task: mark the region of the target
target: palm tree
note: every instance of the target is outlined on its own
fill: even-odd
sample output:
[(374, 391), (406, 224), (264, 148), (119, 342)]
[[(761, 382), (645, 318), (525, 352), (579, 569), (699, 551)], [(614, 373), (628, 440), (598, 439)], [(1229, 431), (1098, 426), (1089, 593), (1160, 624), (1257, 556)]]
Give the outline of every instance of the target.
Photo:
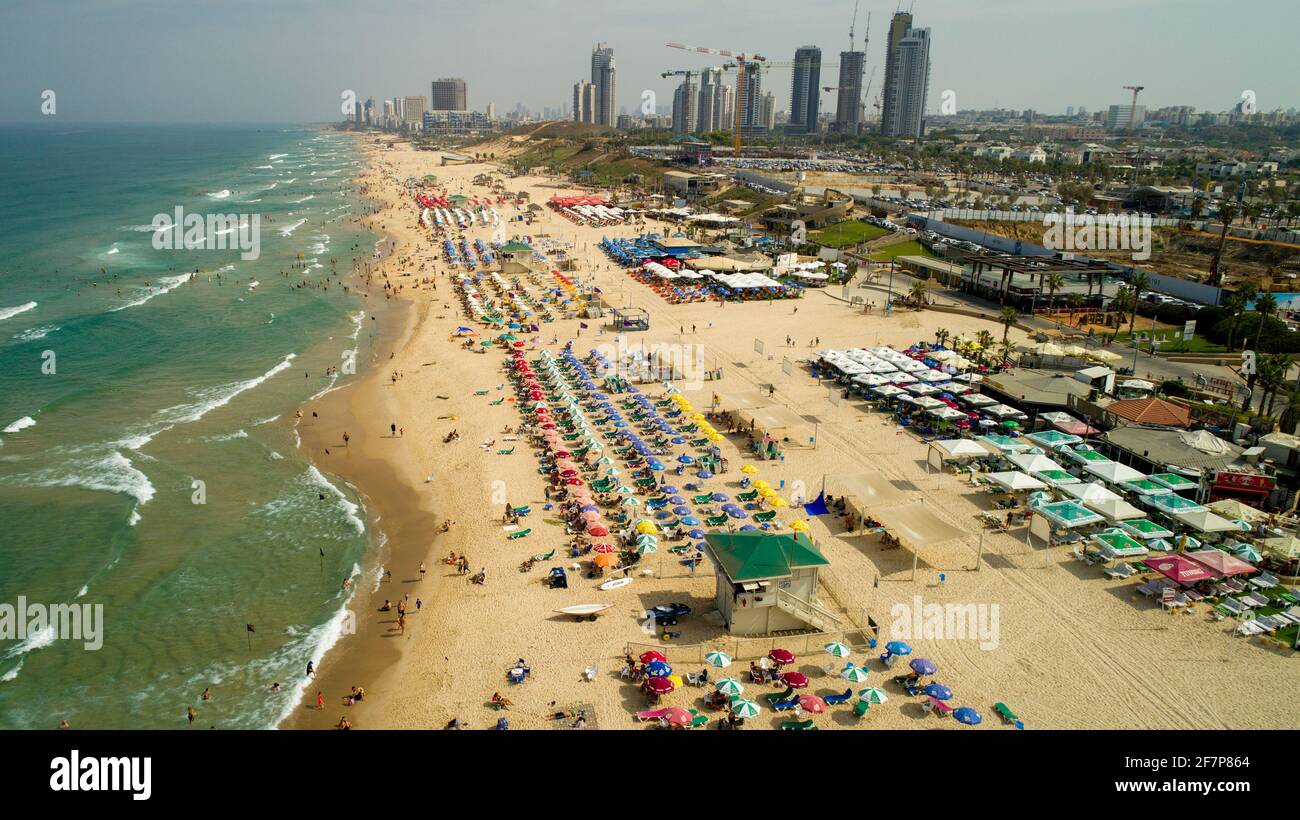
[(1014, 345), (1008, 341), (1005, 340), (999, 344), (998, 350), (1003, 362), (1004, 363), (1008, 362), (1015, 349)]
[(1149, 277), (1144, 271), (1137, 271), (1133, 276), (1130, 283), (1130, 288), (1132, 292), (1132, 307), (1130, 319), (1130, 337), (1133, 336), (1138, 307), (1143, 291), (1149, 287)]
[(1003, 326), (1004, 330), (1002, 340), (1005, 345), (1008, 341), (1008, 336), (1010, 328), (1015, 324), (1018, 317), (1018, 313), (1014, 307), (1007, 306), (1002, 308), (999, 315), (998, 320)]
[[(1271, 293), (1265, 292), (1256, 301), (1255, 309), (1259, 316), (1259, 321), (1257, 327), (1254, 344), (1257, 351), (1259, 347), (1266, 318), (1276, 310), (1276, 300)], [(1247, 412), (1250, 408), (1251, 400), (1254, 394), (1254, 390), (1259, 374), (1258, 362), (1255, 371), (1249, 375), (1247, 384), (1249, 391), (1243, 401), (1242, 410)]]
[(917, 310), (921, 310), (925, 305), (928, 292), (927, 284), (923, 281), (915, 281), (911, 286), (909, 295), (915, 304)]
[(1055, 295), (1064, 285), (1064, 277), (1062, 273), (1058, 272), (1052, 272), (1047, 276), (1046, 285), (1049, 295), (1049, 301), (1053, 310), (1055, 306)]
[(940, 346), (944, 346), (946, 342), (951, 336), (951, 332), (944, 328), (938, 328), (935, 332), (936, 344)]
[(1300, 384), (1291, 387), (1286, 396), (1286, 403), (1280, 416), (1278, 425), (1280, 430), (1289, 434), (1295, 434), (1297, 427), (1300, 423)]
[(984, 363), (988, 352), (994, 343), (994, 336), (987, 330), (982, 329), (977, 333), (976, 342), (980, 347), (979, 360)]
[(1283, 353), (1265, 355), (1261, 359), (1259, 365), (1259, 379), (1262, 389), (1260, 400), (1260, 413), (1266, 415), (1272, 415), (1277, 394), (1285, 385), (1294, 361), (1290, 355)]
[[(1128, 285), (1121, 285), (1117, 290), (1111, 302), (1111, 308), (1120, 313), (1120, 317), (1117, 327), (1116, 334), (1122, 327), (1122, 319), (1123, 315), (1136, 310), (1136, 300), (1133, 289)], [(1132, 336), (1133, 330), (1131, 323), (1130, 328), (1130, 336)]]
[(1220, 270), (1220, 265), (1224, 248), (1226, 244), (1226, 237), (1230, 224), (1237, 215), (1237, 208), (1232, 202), (1226, 202), (1219, 208), (1219, 216), (1222, 223), (1221, 234), (1212, 260), (1208, 284), (1219, 287), (1222, 278)]
[(1223, 306), (1228, 315), (1228, 332), (1226, 346), (1228, 351), (1234, 350), (1234, 343), (1239, 321), (1247, 302), (1247, 296), (1245, 292), (1239, 290), (1233, 292), (1226, 298)]

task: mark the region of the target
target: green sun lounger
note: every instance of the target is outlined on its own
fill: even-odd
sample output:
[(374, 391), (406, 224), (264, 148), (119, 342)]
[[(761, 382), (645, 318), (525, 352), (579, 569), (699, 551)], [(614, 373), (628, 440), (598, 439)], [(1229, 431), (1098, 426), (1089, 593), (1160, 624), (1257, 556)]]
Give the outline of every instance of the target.
[(1014, 722), (1018, 720), (1018, 717), (1009, 708), (1005, 703), (1000, 702), (995, 704), (994, 709), (1006, 722)]
[(636, 479), (635, 484), (640, 487), (651, 487), (656, 486), (657, 480), (653, 478), (646, 478), (642, 479)]
[(507, 536), (508, 540), (514, 540), (528, 536), (532, 532), (531, 528), (527, 528), (510, 534)]
[(776, 515), (776, 513), (773, 509), (768, 511), (760, 512), (752, 515), (753, 520), (761, 523), (770, 521), (774, 519)]
[(711, 502), (711, 496), (708, 494), (702, 494), (693, 497), (692, 501), (696, 504), (707, 504)]
[(737, 494), (737, 500), (747, 502), (756, 500), (758, 496), (758, 490), (753, 490), (748, 492)]
[(703, 447), (708, 446), (709, 442), (709, 438), (699, 438), (699, 439), (690, 440), (690, 444), (695, 447)]
[(479, 391), (475, 391), (474, 395), (477, 396), (488, 395), (490, 391), (486, 390), (481, 390)]
[(784, 700), (794, 694), (794, 688), (787, 686), (786, 691), (779, 693), (768, 693), (763, 696), (771, 703)]
[(504, 455), (509, 455), (513, 453), (515, 448), (513, 447), (507, 449), (501, 449), (497, 450), (497, 454)]
[(490, 402), (489, 401), (489, 405), (492, 406), (501, 405), (504, 401), (504, 397)]
[(811, 718), (802, 722), (796, 721), (785, 721), (780, 724), (780, 730), (808, 730), (814, 728), (814, 722)]
[(726, 525), (728, 518), (725, 514), (705, 519), (707, 524), (709, 527), (720, 527)]
[(691, 720), (690, 728), (699, 728), (707, 725), (710, 721), (709, 715), (698, 715)]
[(536, 554), (531, 557), (535, 561), (549, 561), (554, 557), (557, 551), (556, 549), (552, 549), (551, 551), (545, 554)]

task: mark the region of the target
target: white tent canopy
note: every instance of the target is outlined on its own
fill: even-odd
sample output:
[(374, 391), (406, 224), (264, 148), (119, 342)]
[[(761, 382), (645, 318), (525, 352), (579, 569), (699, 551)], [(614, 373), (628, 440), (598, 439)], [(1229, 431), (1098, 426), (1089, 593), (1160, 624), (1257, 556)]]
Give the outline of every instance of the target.
[(930, 447), (940, 451), (945, 461), (985, 457), (990, 455), (990, 450), (974, 440), (968, 439), (950, 439), (931, 442)]
[(1042, 454), (1034, 453), (1019, 453), (1006, 456), (1007, 460), (1026, 473), (1037, 473), (1051, 470), (1064, 471), (1063, 467), (1052, 459)]
[(1146, 518), (1147, 512), (1119, 498), (1111, 499), (1083, 500), (1085, 506), (1113, 521), (1117, 521), (1141, 518)]
[(1232, 531), (1240, 531), (1239, 526), (1234, 522), (1217, 515), (1209, 510), (1203, 509), (1177, 513), (1173, 516), (1184, 524), (1203, 533), (1208, 533)]
[(1114, 461), (1107, 461), (1103, 462), (1090, 462), (1083, 465), (1087, 472), (1111, 483), (1118, 483), (1140, 479), (1146, 476), (1139, 471)]
[(1009, 471), (988, 474), (986, 478), (1010, 492), (1020, 492), (1047, 488), (1045, 483), (1038, 479), (1018, 471)]

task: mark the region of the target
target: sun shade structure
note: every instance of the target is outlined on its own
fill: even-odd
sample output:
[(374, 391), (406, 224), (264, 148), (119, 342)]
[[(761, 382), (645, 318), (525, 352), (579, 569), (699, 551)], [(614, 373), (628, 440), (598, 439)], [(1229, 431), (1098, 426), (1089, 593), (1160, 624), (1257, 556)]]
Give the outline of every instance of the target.
[(1265, 513), (1259, 509), (1242, 503), (1235, 499), (1223, 499), (1209, 504), (1209, 509), (1226, 518), (1244, 520), (1251, 522), (1261, 520), (1267, 517)]
[(1231, 554), (1217, 549), (1208, 548), (1185, 554), (1187, 558), (1203, 565), (1218, 575), (1229, 576), (1253, 573), (1258, 570), (1255, 566)]
[(807, 567), (826, 566), (830, 563), (805, 533), (773, 534), (756, 531), (705, 534), (705, 542), (721, 568), (733, 582), (740, 582), (790, 577), (795, 569)]
[(1025, 492), (1040, 489), (1044, 489), (1048, 486), (1043, 481), (1018, 471), (1008, 471), (988, 474), (986, 478), (1009, 492)]
[(1174, 517), (1182, 523), (1200, 532), (1209, 533), (1235, 531), (1240, 531), (1239, 526), (1233, 521), (1223, 518), (1204, 508), (1175, 513)]
[(967, 439), (950, 439), (930, 442), (930, 449), (939, 451), (944, 461), (957, 461), (969, 459), (986, 457), (992, 454), (991, 450), (975, 440)]
[(1168, 515), (1175, 516), (1179, 513), (1206, 510), (1203, 506), (1181, 496), (1170, 493), (1163, 495), (1146, 496), (1141, 499), (1144, 504)]
[(1149, 479), (1144, 477), (1135, 480), (1120, 482), (1120, 486), (1127, 490), (1134, 492), (1142, 496), (1153, 496), (1166, 495), (1172, 493), (1172, 490)]
[(1145, 545), (1119, 530), (1109, 530), (1091, 536), (1091, 540), (1099, 546), (1103, 555), (1109, 558), (1124, 557), (1132, 557), (1145, 554), (1149, 551)]
[(999, 452), (1010, 453), (1023, 452), (1033, 448), (1033, 444), (1022, 438), (1014, 438), (1003, 435), (993, 434), (976, 437), (978, 441), (986, 442)]
[(1214, 578), (1219, 575), (1213, 570), (1183, 555), (1171, 554), (1152, 559), (1146, 559), (1146, 565), (1155, 571), (1182, 585), (1189, 585)]
[(834, 495), (844, 496), (858, 512), (874, 514), (881, 508), (905, 504), (915, 499), (916, 488), (901, 489), (888, 479), (878, 473), (863, 472), (828, 476), (826, 480), (826, 487)]
[(1027, 473), (1035, 473), (1052, 470), (1059, 471), (1063, 469), (1061, 465), (1047, 456), (1040, 453), (1022, 453), (1009, 455), (1007, 459), (1020, 470)]
[(933, 505), (928, 505), (923, 502), (915, 502), (905, 505), (888, 507), (873, 511), (872, 515), (892, 534), (914, 550), (960, 538), (967, 535), (966, 531), (950, 524), (938, 516), (934, 511)]
[(1106, 462), (1091, 462), (1084, 464), (1085, 471), (1111, 483), (1120, 483), (1139, 479), (1145, 476), (1139, 471), (1114, 461)]
[(1081, 443), (1082, 439), (1078, 436), (1064, 433), (1054, 430), (1047, 430), (1027, 435), (1026, 437), (1037, 444), (1045, 447), (1052, 448), (1064, 445), (1071, 445)]
[(1124, 400), (1113, 402), (1105, 408), (1106, 412), (1139, 424), (1186, 428), (1190, 423), (1190, 414), (1187, 408), (1161, 399), (1152, 397), (1148, 398)]
[(1107, 500), (1085, 501), (1085, 506), (1103, 516), (1111, 521), (1116, 522), (1133, 519), (1141, 519), (1147, 517), (1147, 512), (1133, 505), (1122, 499), (1111, 499)]
[(1147, 540), (1173, 537), (1173, 531), (1147, 519), (1127, 520), (1120, 523), (1120, 527), (1136, 537)]
[(1173, 473), (1159, 473), (1148, 476), (1150, 480), (1173, 491), (1190, 490), (1197, 489), (1199, 486), (1198, 482), (1189, 479), (1183, 476)]
[(1064, 492), (1086, 504), (1091, 501), (1101, 502), (1103, 501), (1122, 500), (1122, 496), (1109, 489), (1102, 482), (1091, 482), (1074, 484), (1062, 488)]
[(1058, 411), (1041, 413), (1039, 417), (1051, 424), (1055, 429), (1065, 433), (1077, 436), (1095, 435), (1098, 431), (1089, 425), (1067, 413)]
[(1056, 525), (1069, 528), (1099, 523), (1103, 520), (1102, 516), (1086, 508), (1077, 502), (1068, 500), (1042, 505), (1034, 508), (1034, 512), (1043, 516)]

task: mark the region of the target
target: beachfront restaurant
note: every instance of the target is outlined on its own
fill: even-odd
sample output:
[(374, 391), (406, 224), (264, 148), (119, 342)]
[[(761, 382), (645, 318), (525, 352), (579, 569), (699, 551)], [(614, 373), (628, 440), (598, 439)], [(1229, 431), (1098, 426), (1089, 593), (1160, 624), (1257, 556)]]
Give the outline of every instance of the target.
[(762, 636), (790, 630), (832, 630), (839, 626), (839, 618), (817, 602), (818, 572), (830, 563), (805, 532), (779, 534), (756, 531), (706, 533), (705, 551), (717, 568), (715, 603), (731, 635)]
[[(1048, 309), (1049, 298), (1044, 292), (1044, 282), (1052, 273), (1062, 273), (1068, 286), (1055, 294), (1058, 299), (1071, 292), (1078, 292), (1084, 299), (1083, 307), (1102, 307), (1105, 299), (1101, 292), (1108, 280), (1116, 277), (1117, 271), (1108, 265), (1046, 256), (1021, 256), (1014, 254), (992, 254), (961, 252), (954, 261), (961, 262), (965, 268), (960, 285), (961, 290), (1027, 313), (1037, 309)], [(1085, 281), (1102, 283), (1102, 287), (1091, 293), (1077, 291), (1078, 284)]]

